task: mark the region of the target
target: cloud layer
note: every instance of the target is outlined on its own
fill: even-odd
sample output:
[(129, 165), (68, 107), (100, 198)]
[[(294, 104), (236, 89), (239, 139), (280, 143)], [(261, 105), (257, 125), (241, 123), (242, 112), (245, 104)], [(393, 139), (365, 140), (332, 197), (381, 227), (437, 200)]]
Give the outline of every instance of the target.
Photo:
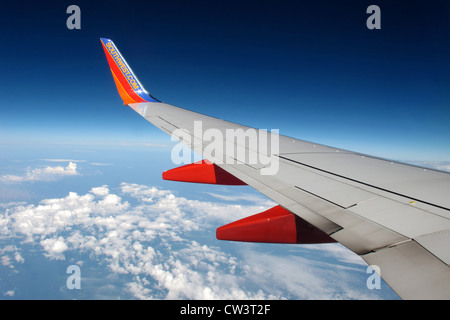
[[(263, 206), (254, 203), (243, 206), (226, 203), (191, 200), (177, 196), (170, 191), (150, 186), (127, 183), (123, 183), (113, 193), (108, 186), (95, 187), (83, 195), (71, 192), (66, 197), (42, 200), (38, 205), (13, 204), (5, 210), (5, 214), (0, 216), (0, 237), (19, 238), (40, 248), (48, 259), (59, 261), (82, 254), (107, 266), (108, 273), (130, 277), (123, 289), (135, 298), (144, 299), (253, 299), (366, 298), (371, 296), (353, 289), (349, 285), (349, 272), (365, 265), (360, 259), (339, 245), (314, 246), (302, 249), (307, 257), (323, 253), (343, 262), (337, 266), (293, 253), (282, 258), (271, 252), (257, 251), (263, 247), (240, 243), (238, 252), (227, 251), (219, 247), (224, 243), (214, 239), (214, 230), (220, 225), (266, 209), (267, 203)], [(15, 247), (4, 251), (2, 263), (13, 267), (14, 263), (25, 263), (19, 248)]]
[(26, 174), (20, 176), (16, 175), (3, 175), (0, 179), (1, 182), (13, 182), (36, 181), (48, 181), (52, 180), (57, 179), (64, 176), (71, 176), (78, 175), (77, 168), (77, 163), (70, 161), (66, 167), (60, 166), (48, 166), (44, 168), (33, 168), (35, 169), (27, 168), (26, 170)]

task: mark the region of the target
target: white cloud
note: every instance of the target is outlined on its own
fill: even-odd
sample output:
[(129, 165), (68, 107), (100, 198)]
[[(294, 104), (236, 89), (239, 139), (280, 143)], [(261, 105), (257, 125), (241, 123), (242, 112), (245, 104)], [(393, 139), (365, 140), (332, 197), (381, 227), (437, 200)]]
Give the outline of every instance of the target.
[[(297, 255), (281, 256), (275, 258), (270, 254), (246, 250), (244, 255), (246, 264), (256, 266), (249, 275), (250, 280), (258, 284), (260, 288), (270, 291), (275, 296), (282, 296), (287, 292), (299, 299), (312, 299), (316, 300), (331, 299), (372, 299), (376, 297), (368, 291), (362, 293), (358, 290), (352, 288), (354, 281), (345, 269), (349, 267), (329, 263), (324, 260), (304, 257)], [(320, 249), (332, 253), (337, 248), (343, 248), (338, 244), (332, 244)], [(349, 252), (343, 252), (341, 253), (348, 256)], [(273, 283), (277, 283), (277, 286), (272, 286)], [(279, 272), (272, 272), (276, 270)]]
[(16, 261), (20, 263), (24, 263), (25, 261), (24, 259), (19, 252), (15, 252), (14, 257)]
[(442, 171), (450, 172), (450, 161), (419, 161), (416, 160), (412, 161), (406, 161), (406, 163), (411, 163), (409, 164), (416, 165), (422, 167), (434, 169)]
[(92, 162), (89, 164), (96, 166), (109, 166), (113, 164), (110, 163), (104, 163), (96, 162)]
[(0, 177), (0, 181), (5, 182), (13, 182), (36, 181), (47, 181), (57, 179), (64, 176), (71, 176), (78, 175), (77, 168), (77, 164), (74, 162), (70, 162), (66, 167), (58, 166), (48, 166), (44, 168), (33, 168), (35, 169), (27, 168), (26, 170), (26, 174), (21, 176), (15, 175), (4, 175)]
[(55, 238), (50, 238), (42, 240), (40, 243), (43, 248), (46, 252), (46, 256), (52, 259), (60, 260), (64, 260), (65, 258), (63, 253), (68, 249), (68, 247), (65, 242), (63, 237), (59, 236), (56, 240)]
[(109, 191), (108, 187), (107, 186), (104, 186), (100, 187), (96, 187), (91, 189), (91, 193), (98, 196), (104, 196), (108, 195)]
[[(35, 205), (9, 205), (7, 215), (0, 216), (0, 237), (21, 237), (31, 243), (38, 244), (49, 259), (66, 259), (75, 255), (77, 263), (81, 264), (79, 254), (83, 253), (107, 265), (108, 269), (112, 274), (132, 277), (132, 281), (127, 281), (126, 290), (136, 298), (143, 299), (265, 299), (296, 298), (327, 298), (358, 297), (351, 289), (344, 286), (344, 293), (340, 285), (344, 279), (330, 287), (326, 282), (324, 269), (316, 269), (314, 263), (303, 257), (279, 257), (275, 254), (256, 251), (253, 246), (244, 246), (246, 252), (232, 254), (216, 245), (214, 231), (219, 225), (268, 209), (258, 204), (238, 205), (192, 200), (174, 195), (171, 191), (138, 184), (121, 183), (119, 193), (112, 193), (108, 186), (95, 187), (83, 195), (71, 192), (64, 198), (46, 199)], [(6, 265), (24, 262), (22, 256), (16, 247), (10, 247), (1, 262)], [(332, 246), (320, 249), (332, 255), (337, 249), (342, 257), (354, 255), (347, 251)], [(104, 284), (97, 287), (104, 288)]]
[(2, 295), (7, 296), (13, 297), (15, 293), (15, 292), (14, 290), (10, 290), (8, 291), (7, 291)]
[(2, 264), (4, 266), (10, 266), (11, 262), (11, 258), (8, 256), (2, 256), (0, 259), (0, 264)]
[(86, 160), (82, 160), (66, 159), (38, 159), (42, 161), (55, 162), (86, 162)]

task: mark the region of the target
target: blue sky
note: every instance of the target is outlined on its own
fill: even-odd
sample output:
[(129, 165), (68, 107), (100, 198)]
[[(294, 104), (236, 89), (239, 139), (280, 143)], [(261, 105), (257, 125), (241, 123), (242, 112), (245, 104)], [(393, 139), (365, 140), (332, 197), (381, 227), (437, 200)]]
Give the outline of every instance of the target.
[(281, 133), (302, 139), (401, 160), (446, 160), (450, 158), (449, 58), (450, 54), (448, 15), (450, 6), (443, 1), (426, 2), (414, 1), (378, 2), (381, 9), (381, 30), (367, 30), (366, 23), (368, 2), (322, 1), (311, 3), (258, 1), (242, 3), (238, 1), (166, 1), (162, 2), (78, 1), (81, 11), (81, 30), (66, 29), (68, 1), (41, 1), (35, 4), (17, 2), (6, 4), (1, 14), (2, 59), (3, 63), (1, 137), (0, 144), (43, 143), (105, 143), (113, 141), (141, 141), (163, 144), (169, 139), (121, 104), (99, 42), (101, 36), (113, 39), (148, 91), (156, 97), (168, 103), (259, 128), (280, 129)]

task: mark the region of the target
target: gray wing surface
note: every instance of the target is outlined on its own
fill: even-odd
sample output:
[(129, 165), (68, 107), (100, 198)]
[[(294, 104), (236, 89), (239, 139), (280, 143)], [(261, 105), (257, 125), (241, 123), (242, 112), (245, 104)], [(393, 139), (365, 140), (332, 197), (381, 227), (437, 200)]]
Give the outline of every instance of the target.
[[(450, 299), (450, 196), (450, 174), (435, 170), (410, 165), (278, 135), (279, 146), (278, 153), (271, 156), (278, 165), (276, 174), (261, 174), (261, 169), (267, 166), (267, 161), (254, 162), (244, 161), (259, 151), (242, 144), (239, 150), (248, 156), (238, 158), (234, 152), (232, 160), (227, 153), (216, 150), (210, 153), (207, 147), (210, 141), (205, 141), (201, 134), (209, 129), (221, 132), (223, 137), (222, 144), (235, 147), (239, 142), (227, 138), (226, 129), (247, 131), (248, 127), (208, 116), (159, 102), (129, 104), (133, 109), (150, 122), (172, 136), (190, 136), (189, 143), (182, 141), (204, 158), (215, 163), (233, 175), (321, 230), (340, 243), (363, 258), (368, 264), (378, 266), (383, 279), (402, 299)], [(202, 131), (194, 129), (201, 122)]]

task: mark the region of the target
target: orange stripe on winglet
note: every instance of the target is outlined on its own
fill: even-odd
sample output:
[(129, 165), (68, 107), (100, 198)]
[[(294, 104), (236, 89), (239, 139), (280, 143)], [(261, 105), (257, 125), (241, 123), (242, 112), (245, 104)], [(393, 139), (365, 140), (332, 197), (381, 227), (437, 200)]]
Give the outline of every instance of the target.
[(112, 74), (118, 91), (124, 103), (124, 105), (127, 105), (132, 103), (136, 103), (127, 93), (120, 82), (117, 78), (112, 69), (111, 70)]

